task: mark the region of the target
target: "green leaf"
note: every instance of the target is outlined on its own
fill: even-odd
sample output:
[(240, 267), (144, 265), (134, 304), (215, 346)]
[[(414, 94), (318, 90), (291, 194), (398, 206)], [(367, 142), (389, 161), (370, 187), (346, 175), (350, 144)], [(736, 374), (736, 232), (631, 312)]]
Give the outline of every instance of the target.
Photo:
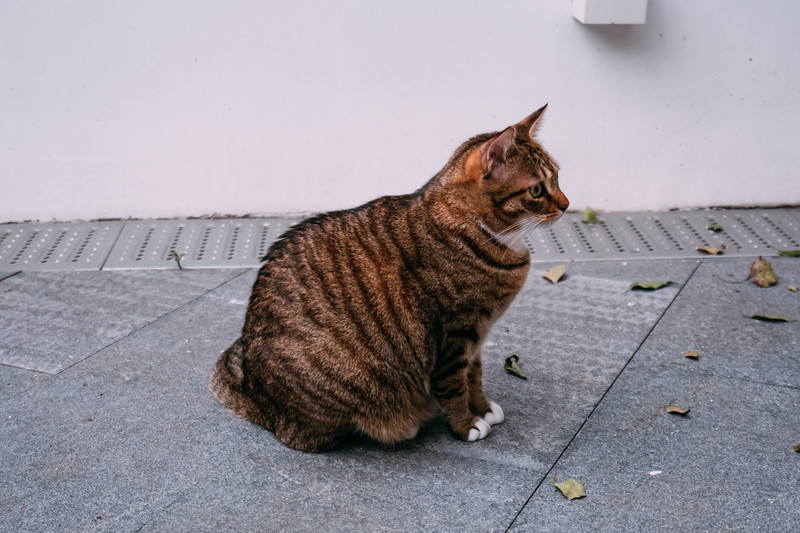
[(571, 500), (585, 497), (586, 493), (584, 487), (579, 482), (572, 478), (570, 478), (562, 482), (557, 482), (556, 475), (555, 473), (552, 479), (554, 484), (568, 500)]
[(542, 276), (550, 281), (555, 284), (564, 276), (566, 268), (566, 264), (562, 264), (552, 268), (543, 274)]
[(726, 246), (727, 245), (723, 244), (718, 248), (710, 247), (700, 247), (696, 250), (713, 255), (715, 255), (722, 254), (726, 247)]
[(777, 250), (777, 252), (780, 256), (787, 257), (800, 257), (800, 249), (796, 250)]
[(691, 358), (692, 359), (699, 360), (700, 356), (699, 352), (696, 350), (692, 350), (685, 354), (686, 359), (687, 358)]
[(680, 415), (687, 415), (690, 411), (692, 409), (682, 409), (681, 407), (671, 404), (669, 404), (666, 409), (668, 413), (670, 413)]
[(597, 213), (591, 207), (587, 206), (583, 213), (582, 221), (585, 223), (589, 223), (593, 224), (597, 223)]
[(758, 261), (754, 262), (751, 266), (749, 278), (753, 280), (758, 286), (765, 288), (777, 283), (778, 279), (770, 263), (761, 256)]
[(527, 378), (523, 372), (519, 364), (519, 357), (516, 355), (511, 355), (505, 359), (504, 370), (521, 378), (527, 380)]
[(747, 318), (763, 321), (776, 322), (797, 322), (797, 320), (780, 315), (774, 314), (754, 314), (752, 315), (746, 315)]
[(656, 290), (674, 283), (671, 281), (648, 281), (646, 282), (637, 282), (630, 285), (630, 290), (637, 290), (635, 289), (644, 290)]
[(719, 232), (723, 230), (722, 226), (715, 222), (712, 222), (708, 227), (708, 229), (714, 232)]
[(800, 453), (800, 443), (799, 443), (793, 447), (794, 451)]
[(180, 255), (175, 251), (174, 250), (169, 253), (167, 260), (173, 260), (176, 262), (179, 269), (182, 269), (182, 266), (180, 262), (182, 258), (187, 254), (180, 254)]

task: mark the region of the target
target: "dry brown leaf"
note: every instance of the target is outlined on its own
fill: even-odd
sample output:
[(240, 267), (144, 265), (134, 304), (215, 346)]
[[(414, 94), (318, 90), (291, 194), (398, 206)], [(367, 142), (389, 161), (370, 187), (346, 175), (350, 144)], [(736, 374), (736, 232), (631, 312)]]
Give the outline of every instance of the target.
[(789, 286), (788, 289), (789, 290), (793, 292), (798, 292), (799, 289), (798, 286)]
[(552, 480), (556, 488), (558, 488), (567, 499), (570, 500), (586, 497), (586, 493), (584, 488), (577, 480), (570, 478), (562, 482), (557, 482), (556, 475), (555, 473)]
[(691, 358), (692, 359), (699, 360), (700, 356), (699, 352), (696, 350), (692, 350), (685, 354), (686, 359), (687, 358)]
[(565, 275), (566, 265), (562, 264), (552, 268), (543, 274), (542, 276), (550, 281), (555, 284)]
[(666, 409), (668, 413), (670, 413), (680, 415), (687, 415), (690, 411), (692, 409), (683, 409), (675, 405), (671, 404), (669, 404)]
[(638, 289), (643, 290), (656, 290), (669, 285), (673, 285), (673, 281), (648, 281), (646, 282), (636, 282), (631, 284), (630, 290), (634, 290)]
[(755, 314), (751, 315), (747, 315), (746, 317), (749, 318), (762, 321), (775, 322), (797, 322), (797, 320), (780, 315), (776, 314)]
[(713, 255), (715, 255), (722, 254), (724, 250), (728, 247), (724, 244), (717, 248), (713, 247), (698, 247), (697, 250), (703, 252)]
[(778, 279), (770, 263), (761, 256), (758, 261), (754, 262), (751, 266), (749, 278), (753, 280), (758, 286), (766, 288), (777, 283)]
[(523, 379), (527, 380), (528, 379), (523, 372), (519, 363), (519, 357), (516, 355), (512, 355), (507, 357), (504, 364), (504, 370)]

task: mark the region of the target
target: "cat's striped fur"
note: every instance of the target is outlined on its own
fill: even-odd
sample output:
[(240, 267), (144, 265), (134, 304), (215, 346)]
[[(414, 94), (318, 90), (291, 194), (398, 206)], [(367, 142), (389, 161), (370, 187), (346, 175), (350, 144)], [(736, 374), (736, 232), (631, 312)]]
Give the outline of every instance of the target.
[(220, 358), (210, 380), (210, 389), (221, 402), (241, 417), (271, 429), (284, 444), (307, 452), (328, 450), (354, 434), (365, 434), (387, 445), (412, 438), (438, 405), (456, 437), (473, 441), (487, 436), (491, 424), (503, 421), (503, 410), (483, 397), (480, 347), (491, 327), (522, 287), (529, 269), (529, 253), (517, 238), (532, 226), (557, 220), (569, 204), (557, 183), (558, 167), (532, 135), (546, 106), (519, 123), (499, 133), (479, 135), (464, 143), (440, 172), (417, 192), (403, 196), (383, 197), (355, 209), (318, 215), (294, 226), (271, 247), (254, 285), (242, 334)]

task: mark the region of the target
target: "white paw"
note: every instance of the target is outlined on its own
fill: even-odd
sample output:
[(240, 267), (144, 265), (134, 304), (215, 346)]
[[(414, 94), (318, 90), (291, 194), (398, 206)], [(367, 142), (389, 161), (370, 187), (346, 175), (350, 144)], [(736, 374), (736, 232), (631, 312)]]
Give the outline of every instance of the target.
[(476, 422), (474, 427), (470, 429), (467, 441), (472, 442), (485, 438), (491, 431), (491, 427), (483, 418), (478, 418)]
[(491, 410), (484, 415), (484, 420), (491, 425), (501, 424), (504, 420), (504, 413), (501, 407), (497, 403), (493, 402), (489, 402)]

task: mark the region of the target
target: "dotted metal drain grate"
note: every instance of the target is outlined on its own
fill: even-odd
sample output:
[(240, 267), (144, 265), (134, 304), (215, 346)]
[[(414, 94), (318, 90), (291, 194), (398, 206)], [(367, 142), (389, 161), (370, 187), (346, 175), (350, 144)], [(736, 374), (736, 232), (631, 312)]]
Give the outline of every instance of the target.
[(798, 210), (772, 209), (734, 210), (650, 213), (646, 212), (599, 214), (597, 224), (582, 223), (580, 214), (567, 214), (562, 220), (547, 228), (540, 228), (528, 236), (526, 243), (532, 252), (532, 259), (536, 261), (559, 260), (601, 260), (608, 259), (701, 257), (698, 247), (725, 247), (724, 256), (775, 256), (777, 249), (800, 249), (800, 218), (796, 217)]
[(0, 270), (17, 271), (100, 270), (123, 226), (123, 222), (101, 222), (95, 223), (8, 224), (0, 226)]
[(265, 219), (174, 220), (136, 221), (127, 222), (103, 269), (159, 269), (178, 268), (171, 252), (179, 255), (182, 268), (192, 268), (254, 267), (260, 265), (260, 260), (266, 253), (270, 244), (294, 223), (296, 219), (269, 218)]

